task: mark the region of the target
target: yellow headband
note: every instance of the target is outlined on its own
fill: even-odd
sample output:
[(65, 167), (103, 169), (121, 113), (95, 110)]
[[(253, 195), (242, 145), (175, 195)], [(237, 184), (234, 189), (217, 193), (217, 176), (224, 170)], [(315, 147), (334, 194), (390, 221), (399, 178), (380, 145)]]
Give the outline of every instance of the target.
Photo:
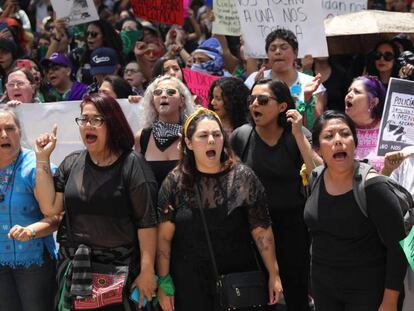
[(220, 125), (221, 125), (221, 121), (218, 115), (213, 111), (206, 108), (200, 107), (192, 114), (186, 119), (184, 126), (184, 137), (187, 137), (187, 131), (189, 126), (196, 117), (206, 113), (209, 113), (213, 115), (217, 120)]

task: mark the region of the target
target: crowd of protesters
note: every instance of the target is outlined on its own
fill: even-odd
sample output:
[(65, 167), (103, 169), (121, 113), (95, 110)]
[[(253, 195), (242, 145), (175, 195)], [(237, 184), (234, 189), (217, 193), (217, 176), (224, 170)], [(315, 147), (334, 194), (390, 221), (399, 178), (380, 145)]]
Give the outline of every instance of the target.
[[(353, 174), (360, 160), (368, 161), (376, 171), (371, 177), (381, 174), (392, 177), (414, 194), (412, 178), (413, 148), (387, 153), (383, 158), (375, 154), (387, 89), (391, 78), (414, 80), (414, 39), (405, 34), (377, 42), (367, 54), (332, 55), (328, 58), (307, 56), (298, 60), (299, 41), (291, 31), (279, 28), (268, 34), (264, 43), (267, 59), (255, 59), (244, 56), (244, 39), (212, 33), (213, 11), (203, 0), (191, 0), (183, 26), (160, 24), (136, 17), (128, 0), (93, 0), (100, 19), (71, 27), (62, 19), (58, 19), (49, 0), (0, 0), (0, 218), (0, 310), (42, 311), (79, 309), (82, 299), (92, 296), (91, 262), (126, 267), (128, 273), (120, 302), (98, 308), (104, 310), (138, 310), (217, 311), (223, 308), (216, 294), (216, 275), (255, 270), (259, 265), (267, 274), (268, 304), (254, 310), (280, 310), (277, 304), (283, 296), (288, 311), (381, 311), (414, 310), (413, 276), (398, 242), (405, 237), (403, 218), (395, 198), (389, 190), (378, 184), (367, 187), (368, 218), (362, 214), (353, 195)], [(59, 124), (37, 138), (32, 151), (21, 146), (22, 126), (14, 109), (20, 105), (75, 101), (81, 100), (79, 117), (75, 119), (85, 149), (68, 154), (61, 163), (52, 164), (50, 158), (59, 140)], [(183, 69), (219, 77), (208, 86), (208, 108), (202, 108), (203, 99), (188, 89)], [(370, 0), (368, 9), (414, 12), (414, 2), (410, 0)], [(140, 129), (134, 134), (117, 100), (124, 98), (138, 107)], [(319, 204), (309, 204), (307, 183), (313, 169), (325, 164), (322, 181), (315, 194)], [(135, 287), (140, 295), (135, 304), (128, 296)]]

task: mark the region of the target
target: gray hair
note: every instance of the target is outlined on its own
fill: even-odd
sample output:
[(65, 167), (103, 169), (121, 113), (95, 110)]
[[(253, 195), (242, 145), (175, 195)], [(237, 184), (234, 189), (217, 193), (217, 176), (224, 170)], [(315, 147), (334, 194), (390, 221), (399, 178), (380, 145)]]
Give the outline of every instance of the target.
[(16, 114), (10, 109), (6, 108), (0, 108), (0, 114), (2, 114), (4, 113), (9, 115), (12, 116), (13, 119), (18, 129), (21, 130), (21, 126), (20, 121)]
[(180, 110), (180, 119), (183, 124), (186, 118), (194, 112), (195, 107), (191, 93), (182, 81), (174, 77), (162, 76), (157, 78), (148, 86), (146, 90), (142, 101), (141, 102), (143, 109), (142, 113), (140, 117), (140, 125), (144, 128), (151, 127), (154, 121), (158, 118), (158, 114), (153, 104), (154, 97), (153, 92), (156, 88), (159, 83), (163, 81), (172, 81), (175, 85), (179, 92), (184, 98), (184, 106)]

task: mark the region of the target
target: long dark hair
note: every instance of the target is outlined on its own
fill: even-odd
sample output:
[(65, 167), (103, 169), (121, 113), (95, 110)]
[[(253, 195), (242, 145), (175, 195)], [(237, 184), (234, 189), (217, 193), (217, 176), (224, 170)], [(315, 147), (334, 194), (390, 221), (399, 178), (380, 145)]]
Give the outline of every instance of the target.
[(224, 77), (214, 81), (213, 82), (210, 87), (209, 92), (209, 104), (208, 108), (212, 109), (211, 102), (214, 96), (213, 95), (214, 88), (217, 86), (221, 88), (224, 107), (229, 119), (233, 129), (239, 127), (247, 122), (247, 98), (249, 94), (249, 90), (242, 80), (238, 78), (232, 77)]
[[(267, 85), (269, 88), (273, 96), (275, 97), (278, 104), (285, 102), (288, 105), (285, 111), (279, 113), (277, 121), (277, 124), (282, 128), (290, 130), (291, 128), (291, 123), (287, 122), (286, 112), (291, 109), (295, 109), (295, 104), (290, 92), (288, 85), (284, 82), (279, 80), (266, 79), (258, 80), (252, 87), (251, 91), (253, 91), (254, 87), (258, 85)], [(251, 118), (250, 117), (251, 123), (255, 124)]]
[(373, 50), (368, 54), (367, 65), (367, 72), (369, 75), (378, 76), (379, 78), (379, 72), (375, 65), (375, 63), (374, 54), (381, 45), (388, 45), (392, 48), (394, 56), (393, 65), (391, 75), (391, 77), (398, 77), (399, 67), (399, 65), (397, 60), (398, 56), (399, 58), (400, 52), (397, 45), (393, 42), (389, 40), (385, 40), (378, 42)]
[(216, 121), (218, 124), (223, 137), (223, 149), (220, 156), (220, 161), (224, 168), (231, 167), (235, 162), (235, 156), (230, 146), (229, 140), (217, 114), (210, 110), (201, 107), (188, 118), (183, 130), (183, 134), (181, 138), (180, 149), (180, 158), (177, 170), (182, 173), (182, 178), (181, 182), (184, 188), (192, 188), (196, 179), (199, 175), (197, 170), (194, 152), (188, 148), (185, 139), (186, 138), (190, 140), (193, 136), (200, 121), (206, 119)]
[(95, 93), (84, 97), (83, 101), (80, 105), (82, 111), (84, 106), (88, 103), (92, 103), (104, 118), (107, 128), (107, 145), (110, 150), (115, 153), (132, 150), (134, 143), (134, 136), (131, 128), (120, 106), (116, 100), (109, 96)]

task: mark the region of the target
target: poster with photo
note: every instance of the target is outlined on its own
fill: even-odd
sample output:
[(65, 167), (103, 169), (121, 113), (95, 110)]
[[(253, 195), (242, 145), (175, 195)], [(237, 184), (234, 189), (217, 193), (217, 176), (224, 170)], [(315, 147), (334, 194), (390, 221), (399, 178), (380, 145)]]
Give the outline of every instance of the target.
[(377, 156), (383, 156), (388, 152), (402, 150), (404, 147), (414, 145), (414, 83), (413, 81), (391, 78), (388, 88), (387, 95), (385, 101), (384, 109), (380, 127), (380, 132), (378, 136), (377, 149)]
[(56, 14), (56, 18), (64, 19), (70, 27), (71, 26), (91, 22), (99, 19), (99, 17), (95, 6), (93, 0), (51, 0), (51, 3)]

